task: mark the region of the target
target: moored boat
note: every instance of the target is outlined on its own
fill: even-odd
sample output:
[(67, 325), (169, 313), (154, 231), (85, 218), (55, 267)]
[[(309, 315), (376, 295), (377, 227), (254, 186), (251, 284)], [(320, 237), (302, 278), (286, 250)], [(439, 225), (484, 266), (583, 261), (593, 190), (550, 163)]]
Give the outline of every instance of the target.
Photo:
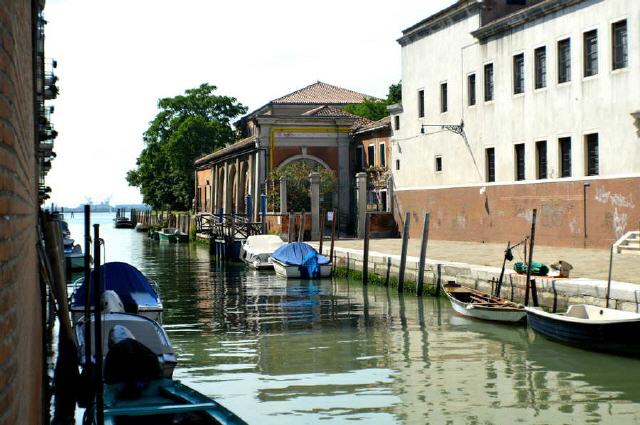
[(114, 219), (114, 227), (118, 229), (127, 228), (125, 229), (130, 229), (134, 228), (134, 225), (132, 221), (128, 218), (124, 216), (119, 216)]
[(286, 244), (276, 250), (270, 258), (276, 274), (288, 278), (325, 278), (331, 276), (332, 266), (330, 259), (319, 254), (314, 248), (307, 244), (302, 242), (295, 242)]
[[(107, 356), (113, 343), (109, 341), (110, 336), (117, 331), (118, 326), (125, 328), (135, 340), (149, 349), (157, 359), (161, 372), (161, 376), (165, 378), (171, 378), (177, 361), (173, 348), (166, 333), (160, 324), (155, 321), (140, 315), (122, 312), (107, 312), (102, 314), (102, 319), (103, 359)], [(83, 315), (73, 327), (73, 335), (80, 364), (84, 367), (86, 345), (85, 340), (85, 327), (87, 323)], [(90, 317), (90, 326), (92, 346), (92, 360), (95, 364), (95, 334), (94, 317), (93, 313)]]
[(188, 234), (182, 232), (176, 228), (163, 228), (157, 232), (158, 237), (159, 241), (176, 243), (177, 242), (188, 242), (189, 238)]
[(274, 264), (268, 260), (274, 252), (285, 244), (279, 236), (275, 235), (254, 235), (248, 237), (242, 246), (240, 254), (240, 258), (250, 267), (256, 269), (272, 269)]
[(454, 310), (461, 315), (478, 319), (501, 322), (518, 322), (524, 319), (526, 315), (526, 311), (522, 305), (473, 289), (454, 283), (450, 283), (442, 287), (449, 300)]
[(552, 340), (585, 349), (595, 351), (634, 356), (640, 355), (640, 340), (636, 337), (640, 332), (640, 314), (584, 304), (569, 305), (566, 313), (549, 313), (538, 307), (526, 307), (528, 325), (537, 332)]
[[(147, 278), (136, 268), (128, 263), (118, 262), (109, 262), (100, 266), (100, 277), (105, 291), (111, 290), (115, 292), (123, 303), (125, 311), (129, 313), (139, 314), (155, 321), (161, 322), (163, 307), (154, 283)], [(76, 288), (71, 296), (70, 309), (72, 316), (72, 322), (76, 323), (84, 314), (85, 297), (87, 289), (83, 278), (76, 280)], [(96, 271), (91, 271), (90, 299), (93, 300), (93, 282)]]
[(149, 227), (145, 224), (140, 222), (135, 225), (135, 230), (139, 232), (144, 232), (148, 231)]

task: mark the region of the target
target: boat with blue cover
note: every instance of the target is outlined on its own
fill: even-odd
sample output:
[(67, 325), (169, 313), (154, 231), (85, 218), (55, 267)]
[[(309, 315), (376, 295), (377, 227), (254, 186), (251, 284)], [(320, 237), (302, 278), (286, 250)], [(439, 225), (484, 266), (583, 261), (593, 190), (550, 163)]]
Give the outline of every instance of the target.
[(331, 276), (332, 269), (332, 265), (329, 258), (321, 255), (311, 246), (302, 242), (295, 242), (286, 244), (274, 251), (270, 259), (276, 273), (281, 276), (288, 278), (325, 278)]
[[(154, 282), (149, 279), (136, 268), (128, 263), (120, 262), (108, 262), (100, 266), (99, 272), (104, 291), (113, 290), (122, 302), (125, 312), (141, 315), (153, 320), (161, 322), (163, 307)], [(73, 323), (77, 323), (83, 315), (87, 289), (83, 277), (76, 281), (77, 286), (71, 297), (70, 309)], [(93, 282), (96, 270), (92, 270), (91, 274), (90, 297), (93, 301)]]

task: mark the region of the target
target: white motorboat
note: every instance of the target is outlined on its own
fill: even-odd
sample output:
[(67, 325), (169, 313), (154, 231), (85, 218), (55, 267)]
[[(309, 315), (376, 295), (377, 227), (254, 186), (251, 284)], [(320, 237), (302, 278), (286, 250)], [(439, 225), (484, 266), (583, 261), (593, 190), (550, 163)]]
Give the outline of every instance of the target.
[(275, 235), (254, 235), (247, 238), (241, 249), (240, 258), (250, 267), (256, 269), (269, 269), (274, 267), (272, 262), (268, 260), (274, 252), (285, 244), (279, 236)]
[[(165, 378), (171, 378), (177, 361), (174, 350), (164, 329), (156, 322), (146, 317), (134, 314), (119, 312), (107, 312), (102, 315), (103, 356), (105, 359), (109, 351), (109, 335), (114, 327), (118, 325), (127, 329), (137, 341), (149, 348), (158, 358)], [(86, 321), (84, 315), (73, 328), (73, 334), (80, 362), (84, 366), (86, 345), (84, 336)], [(92, 346), (92, 353), (95, 353), (95, 331), (94, 316), (92, 313), (90, 327)], [(93, 363), (96, 357), (92, 356)]]
[(526, 312), (523, 306), (505, 299), (493, 296), (484, 292), (466, 287), (453, 283), (449, 283), (443, 287), (444, 291), (448, 298), (454, 310), (459, 314), (465, 316), (489, 321), (506, 322), (518, 322), (524, 319)]

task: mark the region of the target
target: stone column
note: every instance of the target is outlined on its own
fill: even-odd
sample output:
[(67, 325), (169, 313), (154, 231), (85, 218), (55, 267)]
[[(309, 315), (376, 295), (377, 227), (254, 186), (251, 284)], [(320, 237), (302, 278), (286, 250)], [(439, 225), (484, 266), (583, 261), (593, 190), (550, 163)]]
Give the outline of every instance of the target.
[(367, 176), (365, 172), (360, 172), (356, 174), (357, 212), (357, 238), (364, 238), (364, 230), (366, 217), (367, 203)]
[(232, 188), (235, 186), (233, 197), (235, 200), (235, 213), (242, 213), (240, 206), (242, 203), (241, 196), (242, 198), (242, 192), (240, 186), (241, 178), (240, 159), (236, 157), (235, 164), (235, 171), (234, 182), (232, 182)]
[(316, 172), (312, 172), (309, 176), (310, 182), (311, 213), (312, 226), (311, 233), (311, 240), (319, 240), (320, 236), (320, 173)]
[(387, 212), (394, 213), (394, 190), (393, 177), (389, 176), (387, 183)]
[(283, 213), (287, 213), (287, 184), (286, 177), (282, 176), (279, 181), (280, 185), (280, 213), (285, 214)]
[(336, 138), (338, 145), (338, 168), (337, 173), (338, 181), (337, 196), (338, 200), (337, 205), (340, 218), (339, 222), (340, 229), (337, 231), (347, 232), (351, 221), (348, 217), (351, 215), (352, 208), (350, 203), (351, 201), (351, 189), (350, 185), (352, 181), (352, 176), (350, 173), (350, 168), (349, 151), (350, 139), (348, 135), (344, 133), (337, 133)]
[(230, 168), (231, 168), (229, 163), (225, 162), (225, 175), (224, 180), (225, 178), (224, 185), (224, 205), (223, 203), (224, 214), (232, 214), (232, 186), (233, 182), (231, 180), (229, 175), (230, 173)]

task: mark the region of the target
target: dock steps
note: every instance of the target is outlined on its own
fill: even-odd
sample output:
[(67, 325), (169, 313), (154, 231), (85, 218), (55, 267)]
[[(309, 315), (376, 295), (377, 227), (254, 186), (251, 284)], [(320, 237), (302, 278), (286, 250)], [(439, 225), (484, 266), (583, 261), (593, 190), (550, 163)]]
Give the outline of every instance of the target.
[(619, 254), (623, 254), (640, 255), (640, 231), (629, 231), (625, 235), (615, 242), (614, 247), (614, 251)]

